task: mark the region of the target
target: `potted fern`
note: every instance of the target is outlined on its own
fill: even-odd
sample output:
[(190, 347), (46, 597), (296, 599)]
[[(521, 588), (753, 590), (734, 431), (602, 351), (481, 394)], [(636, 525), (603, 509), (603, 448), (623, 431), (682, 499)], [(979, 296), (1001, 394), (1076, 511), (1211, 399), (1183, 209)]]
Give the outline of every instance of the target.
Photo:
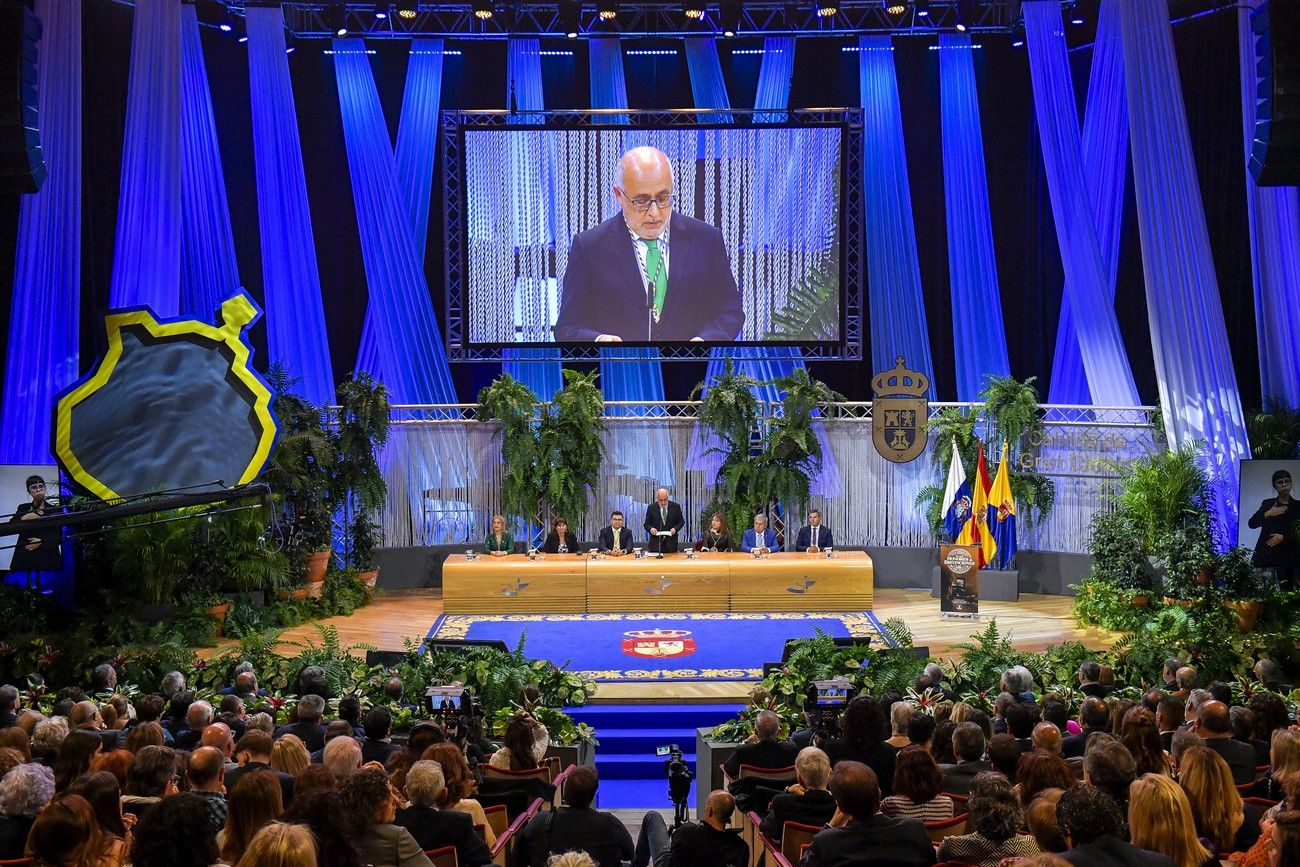
[(390, 405), (385, 386), (362, 371), (340, 384), (337, 389), (338, 405), (333, 412), (333, 423), (330, 433), (336, 445), (336, 458), (330, 480), (330, 500), (341, 507), (344, 515), (344, 566), (358, 570), (358, 579), (368, 587), (374, 587), (378, 574), (374, 554), (382, 538), (381, 528), (374, 518), (386, 500), (387, 488), (378, 463), (378, 452), (387, 442), (390, 417)]
[(528, 526), (537, 519), (537, 509), (543, 488), (539, 483), (539, 445), (534, 428), (539, 410), (538, 402), (532, 390), (508, 374), (502, 374), (478, 394), (477, 418), (482, 422), (493, 421), (498, 423), (503, 468), (500, 489), (500, 510), (506, 515)]
[(543, 406), (536, 434), (539, 463), (538, 472), (550, 514), (567, 519), (571, 526), (580, 526), (588, 511), (588, 494), (597, 481), (604, 461), (605, 447), (602, 435), (604, 428), (604, 397), (595, 384), (596, 370), (589, 373), (563, 370), (564, 387), (555, 393), (551, 402)]

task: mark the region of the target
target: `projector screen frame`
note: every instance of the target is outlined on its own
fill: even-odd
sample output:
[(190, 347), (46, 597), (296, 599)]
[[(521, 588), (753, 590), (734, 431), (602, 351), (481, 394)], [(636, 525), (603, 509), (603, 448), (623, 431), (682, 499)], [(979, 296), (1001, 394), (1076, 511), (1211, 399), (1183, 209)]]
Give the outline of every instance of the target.
[(450, 362), (500, 363), (511, 349), (547, 349), (545, 360), (601, 360), (601, 350), (612, 344), (543, 342), (471, 343), (466, 330), (468, 250), (465, 241), (468, 191), (465, 176), (465, 133), (474, 130), (544, 130), (715, 129), (802, 127), (837, 127), (842, 131), (839, 224), (840, 262), (840, 340), (832, 342), (771, 341), (667, 343), (625, 342), (616, 346), (659, 348), (661, 360), (695, 360), (707, 358), (716, 347), (743, 347), (754, 353), (770, 348), (774, 355), (788, 356), (792, 349), (801, 359), (858, 361), (863, 358), (863, 294), (865, 279), (862, 112), (860, 108), (795, 108), (785, 111), (742, 109), (637, 110), (633, 109), (510, 112), (505, 110), (444, 110), (441, 117), (441, 153), (443, 172), (445, 348)]

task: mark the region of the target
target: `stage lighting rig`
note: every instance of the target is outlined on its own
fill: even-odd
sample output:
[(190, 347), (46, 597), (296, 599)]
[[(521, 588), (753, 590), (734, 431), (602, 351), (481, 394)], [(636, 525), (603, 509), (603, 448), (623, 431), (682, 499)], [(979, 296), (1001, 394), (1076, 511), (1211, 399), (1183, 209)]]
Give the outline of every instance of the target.
[(887, 0), (886, 11), (888, 14), (895, 15), (901, 15), (905, 13), (907, 5), (899, 0)]
[(930, 5), (929, 0), (914, 0), (914, 7), (916, 16), (922, 18), (929, 18), (930, 14)]
[(618, 12), (618, 5), (617, 0), (597, 0), (596, 6), (600, 20), (605, 21), (611, 21), (617, 18)]
[(581, 13), (582, 9), (580, 0), (559, 0), (558, 12), (560, 28), (567, 38), (574, 39), (579, 35), (581, 24)]
[(486, 21), (492, 18), (494, 14), (494, 5), (493, 0), (472, 0), (471, 5), (474, 14), (476, 18)]
[(339, 37), (346, 36), (349, 31), (346, 20), (347, 12), (344, 4), (339, 3), (326, 6), (321, 13), (327, 29)]
[(683, 4), (683, 13), (687, 19), (694, 21), (698, 21), (704, 18), (705, 14), (705, 5), (704, 0), (686, 0)]
[(827, 18), (834, 17), (838, 12), (838, 4), (833, 0), (815, 0), (814, 6), (817, 16), (823, 18)]
[(729, 38), (735, 36), (738, 30), (743, 10), (742, 0), (720, 0), (719, 7), (719, 24), (724, 36)]
[(417, 15), (418, 0), (398, 0), (395, 4), (398, 16), (403, 19), (408, 20), (414, 19)]

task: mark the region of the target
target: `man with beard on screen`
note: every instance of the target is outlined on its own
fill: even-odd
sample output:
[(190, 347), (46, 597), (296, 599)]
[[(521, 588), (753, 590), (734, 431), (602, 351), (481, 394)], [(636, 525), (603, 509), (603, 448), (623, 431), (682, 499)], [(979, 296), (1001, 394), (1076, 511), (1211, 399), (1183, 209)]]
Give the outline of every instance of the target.
[(620, 161), (620, 183), (613, 187), (621, 212), (573, 238), (563, 282), (560, 309), (554, 332), (558, 342), (734, 342), (746, 319), (720, 230), (699, 220), (674, 212), (674, 178), (667, 155), (656, 148), (645, 146), (628, 150)]

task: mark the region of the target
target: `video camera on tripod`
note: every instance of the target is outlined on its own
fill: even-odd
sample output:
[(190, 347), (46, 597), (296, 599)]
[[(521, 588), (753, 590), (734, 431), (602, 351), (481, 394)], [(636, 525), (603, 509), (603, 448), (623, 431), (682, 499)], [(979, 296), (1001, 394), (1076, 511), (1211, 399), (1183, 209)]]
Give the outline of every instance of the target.
[(814, 743), (823, 743), (841, 736), (840, 716), (846, 706), (856, 696), (857, 688), (846, 678), (840, 677), (829, 680), (811, 682), (806, 689), (803, 709), (813, 730)]
[(464, 734), (469, 720), (476, 717), (482, 718), (484, 712), (482, 703), (470, 690), (463, 686), (431, 686), (426, 688), (426, 698), (431, 715), (441, 723), (445, 734), (452, 739), (458, 739)]
[(665, 758), (665, 772), (669, 786), (669, 797), (675, 809), (674, 829), (689, 820), (688, 802), (693, 775), (684, 758), (684, 754), (677, 744), (656, 747), (656, 755)]

